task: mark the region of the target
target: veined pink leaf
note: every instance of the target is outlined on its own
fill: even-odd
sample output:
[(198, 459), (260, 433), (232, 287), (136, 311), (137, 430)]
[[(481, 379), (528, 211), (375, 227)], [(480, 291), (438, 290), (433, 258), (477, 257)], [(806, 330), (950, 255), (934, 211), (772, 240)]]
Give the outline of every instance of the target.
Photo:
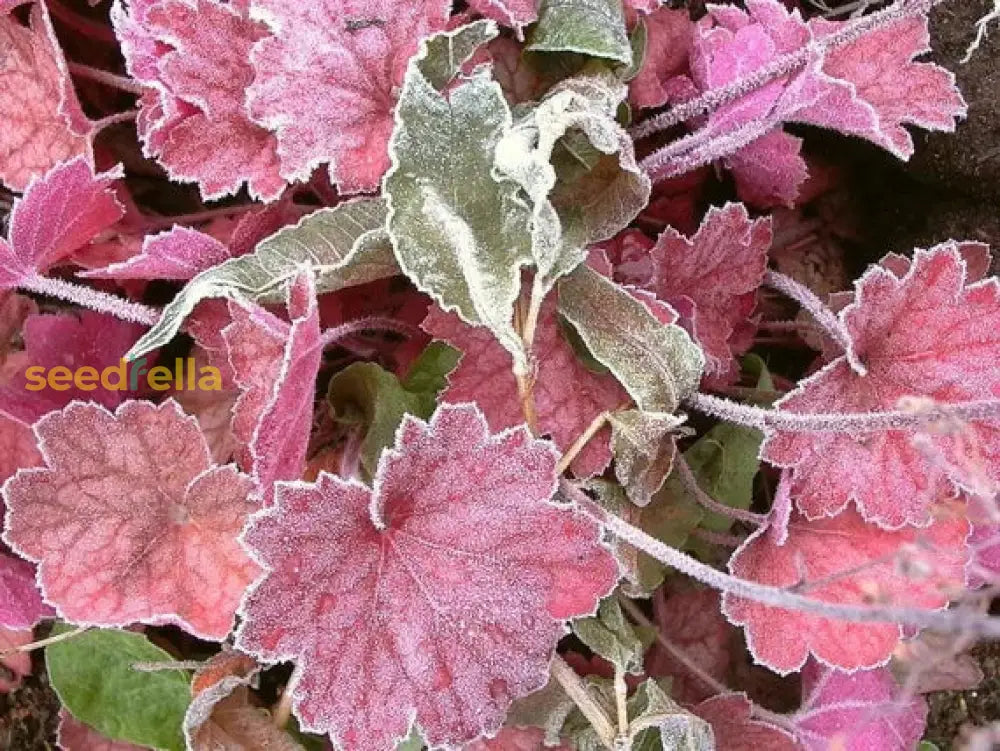
[(194, 419), (183, 415), (176, 403), (168, 400), (160, 405), (139, 401), (124, 402), (114, 414), (95, 404), (74, 403), (43, 418), (35, 425), (46, 467), (21, 470), (3, 486), (7, 509), (5, 541), (23, 556), (40, 563), (40, 581), (45, 597), (67, 621), (83, 625), (122, 626), (132, 623), (177, 624), (201, 638), (221, 640), (231, 629), (237, 602), (258, 571), (236, 540), (239, 532), (255, 505), (248, 500), (253, 483), (230, 466), (212, 467), (206, 443)]
[(281, 173), (287, 180), (304, 180), (321, 164), (330, 164), (330, 178), (344, 194), (375, 190), (389, 165), (387, 147), (394, 123), (393, 111), (409, 58), (415, 53), (420, 39), (446, 27), (451, 0), (417, 0), (401, 3), (391, 0), (320, 0), (308, 3), (289, 3), (284, 0), (251, 0), (253, 16), (265, 19), (274, 35), (257, 42), (252, 55), (255, 78), (246, 98), (252, 118), (277, 134)]
[[(542, 433), (549, 435), (560, 450), (566, 450), (602, 411), (615, 409), (628, 401), (627, 395), (611, 374), (598, 374), (587, 369), (561, 331), (554, 298), (543, 302), (534, 342), (537, 371), (534, 393), (539, 427)], [(524, 422), (515, 378), (511, 370), (511, 357), (487, 328), (468, 326), (453, 313), (445, 313), (434, 305), (422, 325), (425, 331), (459, 349), (463, 354), (458, 367), (448, 375), (448, 387), (442, 394), (442, 400), (453, 402), (475, 401), (483, 411), (493, 429), (501, 430)], [(576, 476), (587, 477), (600, 473), (611, 461), (610, 428), (604, 427), (584, 448), (571, 465)]]
[[(836, 516), (812, 521), (793, 514), (785, 543), (779, 545), (775, 536), (758, 529), (733, 555), (728, 566), (734, 576), (777, 587), (798, 587), (813, 599), (850, 604), (884, 603), (899, 606), (941, 608), (963, 587), (966, 556), (964, 544), (968, 529), (963, 503), (958, 509), (944, 505), (930, 527), (887, 531), (869, 524), (852, 508)], [(800, 669), (810, 653), (826, 663), (846, 670), (874, 667), (886, 663), (901, 637), (900, 626), (890, 623), (849, 623), (816, 615), (768, 606), (728, 595), (723, 598), (723, 613), (735, 624), (744, 627), (749, 648), (756, 660), (782, 675)]]
[(663, 232), (650, 252), (652, 267), (648, 289), (681, 312), (691, 305), (683, 305), (685, 297), (694, 304), (694, 316), (686, 322), (695, 339), (706, 354), (706, 373), (715, 380), (730, 380), (738, 373), (734, 335), (738, 328), (748, 325), (757, 300), (757, 291), (762, 283), (767, 264), (767, 254), (771, 241), (771, 224), (769, 219), (751, 220), (744, 205), (731, 203), (723, 207), (710, 209), (696, 234), (689, 239), (670, 227)]
[(886, 668), (845, 673), (810, 660), (802, 670), (803, 704), (794, 716), (796, 734), (807, 751), (826, 751), (834, 747), (846, 751), (910, 751), (923, 735), (928, 708), (923, 697), (904, 697), (890, 670)]
[(96, 175), (84, 158), (80, 157), (57, 165), (42, 177), (32, 181), (21, 199), (15, 202), (10, 218), (7, 240), (0, 238), (0, 288), (14, 288), (23, 280), (34, 276), (61, 262), (75, 250), (88, 243), (99, 233), (117, 222), (125, 212), (112, 191), (112, 182), (121, 176), (120, 168)]
[(214, 237), (190, 228), (175, 225), (171, 230), (155, 235), (148, 235), (144, 238), (141, 252), (127, 260), (109, 265), (104, 268), (84, 272), (78, 275), (87, 278), (112, 279), (152, 279), (189, 280), (199, 273), (228, 259), (231, 255), (229, 249)]
[(66, 708), (62, 708), (59, 713), (59, 723), (57, 735), (57, 741), (59, 748), (63, 751), (142, 751), (142, 747), (123, 741), (118, 741), (105, 737), (89, 726), (73, 717)]
[[(872, 267), (856, 284), (856, 300), (839, 313), (851, 339), (853, 353), (868, 371), (864, 376), (853, 371), (845, 356), (839, 357), (776, 403), (777, 408), (792, 412), (863, 412), (898, 409), (903, 399), (927, 399), (943, 405), (996, 397), (1000, 392), (1000, 373), (995, 366), (1000, 347), (1000, 288), (995, 277), (969, 285), (961, 253), (953, 242), (918, 252), (902, 277), (882, 267)], [(793, 468), (792, 494), (799, 508), (810, 517), (834, 514), (853, 501), (866, 518), (888, 528), (927, 522), (929, 504), (940, 496), (954, 492), (954, 483), (968, 484), (968, 476), (976, 468), (994, 481), (1000, 480), (1000, 425), (995, 421), (979, 421), (953, 429), (896, 430), (852, 435), (845, 433), (771, 433), (761, 455), (774, 465)]]
[(246, 183), (252, 196), (262, 200), (276, 200), (286, 185), (278, 169), (277, 142), (272, 134), (250, 120), (245, 111), (246, 92), (255, 77), (249, 59), (253, 45), (268, 34), (265, 26), (249, 17), (249, 3), (214, 0), (132, 0), (128, 5), (116, 4), (112, 16), (130, 74), (151, 90), (140, 99), (139, 132), (148, 155), (156, 157), (174, 180), (197, 183), (206, 201), (235, 193)]
[(44, 603), (35, 581), (36, 569), (29, 561), (0, 551), (0, 627), (10, 629), (31, 629), (42, 619), (54, 615), (53, 609)]
[(647, 36), (646, 55), (641, 69), (629, 85), (629, 99), (634, 106), (641, 108), (659, 107), (677, 97), (681, 97), (686, 93), (679, 84), (676, 77), (687, 72), (694, 28), (687, 9), (673, 9), (664, 7), (654, 11), (644, 18)]
[(728, 693), (714, 696), (692, 707), (691, 711), (711, 724), (715, 740), (716, 748), (731, 751), (797, 751), (799, 747), (793, 735), (787, 731), (775, 725), (753, 718), (751, 712), (752, 705), (746, 695), (741, 693)]
[(415, 721), (432, 747), (457, 744), (497, 730), (511, 701), (545, 685), (551, 656), (568, 618), (592, 613), (617, 580), (617, 565), (600, 541), (596, 526), (573, 510), (548, 503), (556, 487), (556, 453), (549, 443), (532, 439), (523, 427), (492, 436), (483, 415), (472, 405), (443, 405), (428, 424), (407, 415), (397, 434), (395, 448), (383, 453), (373, 489), (322, 472), (316, 484), (278, 483), (277, 504), (253, 517), (243, 541), (267, 570), (245, 600), (237, 644), (264, 661), (295, 660), (301, 673), (292, 704), (305, 729), (328, 734), (345, 751), (391, 751)]
[(275, 481), (300, 479), (304, 469), (312, 422), (316, 378), (323, 350), (312, 272), (306, 270), (291, 285), (287, 310), (292, 321), (287, 333), (280, 363), (265, 404), (258, 418), (248, 447), (252, 458), (252, 474), (258, 493), (267, 506), (273, 502)]
[(91, 146), (88, 138), (76, 132), (67, 114), (80, 110), (74, 91), (42, 4), (38, 3), (32, 10), (30, 27), (24, 27), (5, 9), (0, 9), (0, 48), (5, 52), (0, 64), (0, 141), (0, 181), (12, 190), (20, 191), (64, 160), (79, 157), (92, 162)]

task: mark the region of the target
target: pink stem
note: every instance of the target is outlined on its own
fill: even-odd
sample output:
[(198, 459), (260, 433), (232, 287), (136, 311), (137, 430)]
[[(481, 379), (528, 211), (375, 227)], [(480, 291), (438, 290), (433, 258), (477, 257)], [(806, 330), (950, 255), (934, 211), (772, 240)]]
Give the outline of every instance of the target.
[(95, 135), (106, 128), (121, 123), (130, 122), (135, 121), (138, 115), (138, 110), (130, 110), (125, 112), (113, 114), (92, 122), (93, 129), (91, 134)]
[(48, 0), (46, 5), (51, 15), (68, 27), (88, 38), (117, 45), (118, 39), (110, 28), (94, 20), (75, 12), (64, 6), (57, 0)]
[(408, 337), (419, 336), (420, 330), (412, 325), (398, 320), (375, 316), (370, 316), (350, 321), (323, 331), (323, 346), (328, 346), (348, 336), (365, 331), (390, 331)]
[(209, 209), (203, 211), (171, 216), (144, 216), (141, 223), (143, 228), (149, 230), (167, 229), (172, 228), (175, 224), (190, 225), (207, 222), (219, 218), (227, 218), (237, 216), (251, 211), (260, 208), (257, 204), (244, 205)]
[(146, 90), (143, 86), (132, 79), (76, 62), (68, 62), (68, 68), (71, 73), (82, 78), (94, 81), (130, 94), (141, 96)]
[(155, 325), (159, 319), (159, 311), (146, 305), (129, 301), (110, 294), (62, 280), (37, 275), (21, 280), (20, 287), (33, 292), (58, 298), (98, 312), (106, 313), (122, 320), (148, 325)]

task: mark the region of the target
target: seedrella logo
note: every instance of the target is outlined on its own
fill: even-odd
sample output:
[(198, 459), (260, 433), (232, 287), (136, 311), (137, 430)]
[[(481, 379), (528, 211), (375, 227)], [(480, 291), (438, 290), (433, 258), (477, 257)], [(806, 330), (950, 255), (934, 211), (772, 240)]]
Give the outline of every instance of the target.
[(204, 366), (197, 368), (194, 359), (177, 358), (173, 369), (163, 365), (159, 365), (149, 368), (147, 357), (141, 357), (131, 362), (120, 360), (118, 364), (106, 367), (101, 371), (91, 366), (84, 366), (74, 369), (64, 366), (51, 367), (33, 366), (25, 370), (25, 388), (29, 391), (42, 391), (46, 389), (57, 391), (67, 391), (72, 388), (87, 392), (102, 388), (106, 390), (139, 392), (144, 386), (153, 391), (219, 391), (222, 387), (222, 377), (219, 369), (212, 366)]

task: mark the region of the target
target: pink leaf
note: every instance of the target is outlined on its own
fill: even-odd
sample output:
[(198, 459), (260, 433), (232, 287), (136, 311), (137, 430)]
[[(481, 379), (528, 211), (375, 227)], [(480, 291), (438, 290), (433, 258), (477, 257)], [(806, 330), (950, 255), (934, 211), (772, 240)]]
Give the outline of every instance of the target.
[(3, 488), (8, 513), (4, 539), (20, 554), (40, 563), (40, 580), (45, 598), (55, 606), (61, 617), (81, 625), (121, 626), (132, 623), (177, 624), (201, 638), (222, 640), (231, 628), (237, 603), (258, 570), (240, 547), (236, 537), (254, 506), (248, 499), (252, 482), (229, 466), (211, 467), (207, 446), (193, 418), (184, 416), (175, 402), (168, 401), (158, 406), (139, 401), (124, 402), (113, 414), (96, 405), (76, 403), (45, 417), (35, 426), (47, 467), (19, 471)]
[(727, 158), (726, 162), (732, 173), (740, 199), (758, 207), (767, 208), (779, 205), (791, 206), (798, 196), (800, 187), (809, 175), (805, 161), (800, 154), (802, 140), (777, 128)]
[(846, 751), (910, 751), (923, 735), (928, 708), (922, 697), (905, 698), (888, 668), (880, 668), (848, 674), (811, 661), (803, 669), (803, 705), (794, 716), (797, 734), (806, 751), (826, 751), (834, 747)]
[(684, 311), (683, 297), (694, 303), (694, 317), (687, 322), (697, 342), (706, 354), (706, 371), (713, 379), (732, 380), (738, 370), (734, 355), (734, 331), (747, 324), (756, 305), (757, 291), (763, 281), (771, 238), (770, 219), (751, 220), (743, 204), (730, 204), (722, 208), (710, 208), (695, 236), (689, 239), (669, 227), (661, 234), (651, 251), (652, 277), (647, 287), (660, 299)]
[(564, 619), (592, 613), (617, 580), (617, 567), (593, 524), (572, 510), (548, 503), (556, 487), (556, 454), (549, 443), (532, 439), (523, 428), (491, 436), (484, 418), (473, 405), (443, 405), (428, 424), (408, 416), (397, 433), (395, 448), (382, 454), (373, 490), (322, 472), (316, 484), (279, 483), (276, 505), (255, 516), (243, 539), (268, 571), (245, 599), (238, 645), (266, 661), (296, 660), (301, 674), (292, 706), (307, 731), (327, 733), (344, 751), (390, 751), (407, 732), (414, 717), (431, 747), (457, 744), (497, 730), (512, 700), (544, 686), (555, 644), (565, 631)]
[(538, 0), (470, 0), (469, 5), (471, 10), (485, 17), (490, 18), (505, 26), (512, 28), (517, 32), (519, 38), (523, 38), (523, 28), (537, 20), (538, 8)]
[(0, 627), (10, 629), (31, 629), (42, 619), (53, 615), (54, 611), (43, 602), (35, 581), (36, 567), (29, 562), (9, 554), (0, 552)]
[(255, 75), (247, 100), (252, 118), (277, 134), (282, 176), (289, 180), (305, 180), (320, 164), (329, 163), (331, 180), (345, 193), (374, 190), (389, 165), (387, 146), (393, 126), (393, 111), (409, 58), (415, 53), (420, 39), (444, 28), (450, 11), (451, 0), (415, 0), (401, 4), (392, 0), (322, 0), (310, 3), (290, 3), (285, 0), (252, 0), (254, 16), (265, 18), (275, 35), (262, 40), (254, 48), (252, 58)]
[(5, 481), (14, 474), (19, 468), (37, 466), (43, 461), (37, 449), (34, 435), (29, 422), (4, 413), (4, 397), (0, 394), (0, 484)]
[(312, 423), (316, 376), (320, 365), (323, 348), (320, 332), (315, 290), (311, 272), (306, 271), (296, 279), (290, 290), (288, 308), (292, 321), (285, 340), (283, 354), (269, 394), (256, 423), (249, 447), (252, 458), (252, 474), (258, 492), (267, 506), (273, 502), (275, 481), (300, 479), (304, 468)]
[(118, 741), (105, 737), (89, 726), (73, 717), (66, 709), (62, 708), (59, 713), (59, 722), (57, 740), (59, 748), (65, 751), (141, 751), (142, 747), (123, 741)]
[[(864, 376), (853, 371), (843, 355), (803, 382), (775, 406), (790, 412), (862, 412), (898, 409), (903, 399), (929, 399), (942, 405), (980, 399), (994, 399), (1000, 392), (1000, 373), (995, 366), (1000, 347), (1000, 294), (995, 277), (969, 285), (963, 260), (954, 242), (917, 252), (906, 274), (900, 276), (880, 267), (872, 267), (856, 284), (856, 300), (839, 313), (852, 341), (853, 352), (868, 371)], [(834, 514), (853, 501), (867, 518), (888, 528), (926, 523), (930, 501), (954, 491), (952, 480), (968, 486), (970, 474), (983, 473), (994, 481), (1000, 480), (1000, 430), (995, 421), (981, 421), (952, 429), (896, 430), (862, 434), (777, 432), (769, 436), (761, 455), (777, 466), (793, 467), (793, 494), (800, 509), (810, 517)]]
[(104, 268), (81, 273), (80, 277), (106, 279), (150, 279), (189, 280), (199, 273), (228, 259), (231, 255), (227, 247), (211, 236), (189, 228), (175, 225), (171, 230), (155, 235), (147, 235), (144, 239), (141, 252), (125, 261), (112, 264)]
[(264, 25), (250, 19), (248, 3), (211, 0), (133, 0), (128, 8), (117, 4), (112, 15), (130, 74), (151, 89), (140, 101), (139, 131), (148, 154), (159, 159), (172, 179), (197, 183), (206, 201), (233, 194), (246, 184), (252, 197), (264, 200), (276, 200), (286, 185), (278, 170), (277, 141), (271, 133), (248, 119), (244, 105), (247, 90), (254, 78), (249, 56), (254, 43), (268, 35)]
[[(26, 651), (13, 653), (0, 659), (0, 694), (8, 693), (17, 689), (25, 676), (31, 675), (32, 669), (31, 654)], [(0, 652), (25, 646), (33, 641), (33, 634), (32, 629), (11, 629), (0, 627)]]
[(795, 751), (799, 748), (793, 736), (784, 729), (752, 717), (751, 712), (752, 706), (746, 695), (739, 693), (730, 693), (715, 696), (704, 701), (692, 708), (692, 712), (711, 724), (715, 740), (716, 748), (728, 751)]
[(659, 107), (682, 94), (675, 82), (675, 77), (686, 72), (693, 38), (693, 24), (686, 9), (660, 8), (644, 18), (647, 37), (646, 56), (639, 74), (630, 82), (630, 100), (635, 107), (644, 108)]
[[(534, 393), (540, 431), (550, 436), (560, 450), (566, 450), (602, 411), (613, 409), (629, 401), (626, 393), (611, 375), (594, 373), (585, 367), (561, 332), (554, 299), (543, 302), (535, 337), (534, 352), (538, 362)], [(435, 305), (423, 323), (424, 330), (460, 350), (463, 354), (458, 366), (448, 377), (449, 384), (441, 399), (453, 402), (476, 401), (494, 430), (501, 430), (524, 422), (509, 353), (498, 344), (488, 329), (466, 325), (454, 314), (444, 313)], [(609, 428), (603, 428), (588, 444), (572, 463), (573, 472), (582, 478), (599, 474), (611, 460)]]
[[(794, 514), (789, 524), (787, 540), (780, 546), (774, 536), (758, 529), (733, 555), (728, 566), (734, 576), (777, 587), (796, 587), (812, 598), (835, 603), (863, 604), (874, 603), (941, 609), (963, 585), (965, 560), (964, 541), (969, 529), (963, 510), (944, 507), (929, 528), (887, 531), (868, 524), (854, 510), (846, 510), (836, 517), (810, 521)], [(756, 660), (782, 675), (800, 669), (810, 653), (828, 664), (848, 670), (873, 667), (886, 662), (900, 639), (900, 626), (890, 623), (850, 623), (769, 606), (725, 595), (722, 610), (732, 623), (745, 627), (749, 649)]]
[(11, 213), (7, 240), (0, 239), (0, 288), (14, 288), (22, 281), (61, 262), (75, 250), (88, 243), (99, 233), (117, 222), (125, 212), (114, 196), (111, 183), (122, 175), (119, 169), (97, 175), (82, 157), (70, 161), (59, 164), (41, 178), (32, 181), (22, 198), (15, 203)]
[(5, 50), (0, 70), (0, 147), (0, 180), (12, 190), (23, 191), (33, 179), (37, 179), (62, 161), (78, 157), (91, 159), (89, 139), (74, 131), (65, 113), (79, 107), (62, 59), (62, 53), (55, 41), (42, 4), (38, 4), (33, 9), (30, 28), (21, 26), (16, 17), (0, 9), (0, 49)]
[(545, 745), (545, 731), (537, 727), (512, 727), (506, 726), (501, 728), (494, 738), (477, 740), (465, 746), (462, 751), (571, 751), (569, 746), (562, 743), (556, 746)]

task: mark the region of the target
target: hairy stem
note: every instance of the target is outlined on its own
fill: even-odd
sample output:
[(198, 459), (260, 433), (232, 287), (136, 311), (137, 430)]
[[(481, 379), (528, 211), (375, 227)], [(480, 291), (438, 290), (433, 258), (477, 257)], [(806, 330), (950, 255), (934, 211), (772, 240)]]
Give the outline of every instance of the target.
[(23, 289), (40, 294), (58, 298), (98, 312), (106, 313), (122, 320), (153, 326), (159, 319), (159, 311), (148, 306), (123, 299), (113, 295), (59, 279), (51, 278), (36, 274), (21, 281), (19, 285)]
[(563, 493), (588, 515), (622, 540), (664, 564), (708, 586), (733, 596), (784, 609), (811, 613), (822, 617), (857, 623), (890, 623), (921, 628), (929, 628), (949, 633), (966, 633), (973, 636), (993, 638), (1000, 637), (1000, 617), (986, 617), (957, 610), (931, 610), (911, 607), (871, 606), (829, 602), (804, 596), (782, 589), (738, 578), (715, 569), (662, 542), (606, 511), (569, 482), (563, 480), (560, 484)]
[(141, 95), (145, 92), (145, 88), (130, 78), (122, 76), (77, 62), (67, 62), (68, 70), (73, 74), (82, 78), (94, 81), (130, 94)]
[(0, 659), (8, 657), (14, 654), (28, 652), (70, 639), (80, 635), (89, 630), (90, 626), (82, 626), (70, 631), (69, 631), (2, 651), (0, 651)]
[(588, 426), (566, 451), (561, 458), (557, 466), (557, 473), (561, 475), (589, 442), (601, 429), (605, 424), (609, 417), (609, 413), (605, 411), (599, 414)]
[(421, 332), (415, 326), (398, 320), (376, 316), (369, 316), (350, 321), (325, 330), (322, 335), (323, 347), (329, 346), (351, 335), (366, 331), (390, 331), (408, 337), (418, 336)]
[(706, 91), (699, 95), (641, 123), (631, 130), (631, 135), (637, 140), (667, 129), (698, 116), (708, 114), (775, 80), (805, 67), (811, 61), (823, 55), (828, 51), (854, 42), (865, 34), (904, 19), (925, 13), (942, 0), (902, 0), (882, 10), (849, 22), (836, 32), (822, 39), (816, 40), (794, 51), (780, 56), (758, 70), (723, 87)]
[(686, 398), (683, 404), (697, 411), (730, 422), (762, 430), (771, 429), (798, 432), (820, 432), (859, 433), (895, 430), (911, 430), (930, 423), (959, 420), (968, 421), (995, 419), (1000, 416), (1000, 400), (979, 400), (953, 404), (929, 406), (912, 410), (895, 410), (866, 413), (801, 413), (757, 407), (706, 394), (696, 393)]
[(674, 466), (682, 483), (687, 491), (703, 506), (710, 511), (723, 516), (758, 526), (766, 522), (766, 516), (749, 511), (732, 507), (719, 502), (702, 490), (689, 465), (682, 455), (678, 453)]
[(561, 656), (556, 654), (553, 659), (551, 666), (551, 674), (578, 708), (594, 729), (602, 744), (610, 750), (614, 751), (616, 732), (614, 727), (603, 709), (588, 692), (584, 682)]
[(117, 124), (134, 121), (138, 115), (138, 110), (130, 110), (124, 112), (113, 114), (92, 122), (93, 130), (94, 135), (109, 127)]
[(142, 225), (145, 230), (169, 229), (175, 225), (189, 225), (207, 222), (214, 219), (236, 217), (261, 207), (254, 205), (242, 205), (217, 208), (187, 214), (170, 216), (143, 216)]

